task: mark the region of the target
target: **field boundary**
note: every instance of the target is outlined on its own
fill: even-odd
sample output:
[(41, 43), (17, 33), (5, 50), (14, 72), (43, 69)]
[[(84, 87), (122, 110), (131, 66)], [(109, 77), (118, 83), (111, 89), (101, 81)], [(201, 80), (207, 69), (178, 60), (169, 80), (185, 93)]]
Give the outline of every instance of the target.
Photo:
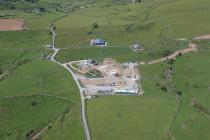
[(67, 98), (54, 95), (42, 94), (35, 94), (31, 95), (26, 95), (14, 96), (10, 96), (0, 97), (0, 99), (8, 99), (17, 98), (21, 97), (19, 98), (24, 97), (33, 97), (37, 96), (38, 98), (38, 96), (43, 97), (51, 97), (63, 100), (68, 101), (74, 103), (74, 101)]
[(177, 109), (175, 114), (169, 127), (168, 132), (169, 136), (174, 140), (175, 140), (175, 138), (172, 133), (173, 132), (171, 132), (174, 125), (177, 117), (180, 112), (181, 105), (182, 101), (182, 99), (177, 99), (179, 100), (178, 103)]

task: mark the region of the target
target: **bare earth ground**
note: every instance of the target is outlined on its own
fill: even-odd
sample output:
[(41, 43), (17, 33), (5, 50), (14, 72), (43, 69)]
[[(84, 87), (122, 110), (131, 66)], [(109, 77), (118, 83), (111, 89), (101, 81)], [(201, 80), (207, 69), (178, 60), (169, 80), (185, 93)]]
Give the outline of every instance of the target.
[(168, 60), (172, 59), (176, 59), (176, 58), (179, 54), (183, 54), (191, 52), (196, 51), (198, 50), (198, 46), (197, 45), (193, 43), (189, 43), (188, 48), (183, 49), (176, 51), (170, 55), (169, 56), (154, 60), (153, 60), (147, 63), (149, 64), (153, 64), (162, 62)]
[[(110, 58), (106, 58), (102, 63), (96, 65), (92, 63), (87, 60), (80, 60), (76, 62), (76, 61), (68, 63), (68, 65), (72, 68), (72, 63), (77, 66), (73, 68), (73, 69), (77, 71), (74, 76), (80, 81), (81, 86), (83, 89), (85, 96), (106, 95), (126, 95), (126, 92), (131, 94), (129, 95), (138, 95), (143, 93), (139, 89), (139, 85), (138, 80), (139, 82), (140, 77), (138, 69), (138, 64), (136, 63), (124, 63), (122, 64)], [(90, 72), (94, 70), (101, 74), (96, 74), (96, 77), (89, 77), (85, 74), (88, 73), (92, 73)], [(81, 72), (82, 73), (77, 73), (77, 72)]]
[(194, 36), (194, 40), (206, 40), (210, 39), (210, 34), (206, 34), (208, 35), (203, 35), (195, 37)]
[(53, 124), (49, 124), (49, 125), (40, 130), (40, 131), (30, 138), (30, 140), (38, 140), (39, 137), (44, 133), (48, 131), (50, 125), (51, 126)]
[(14, 31), (23, 30), (24, 28), (24, 19), (0, 19), (0, 31)]

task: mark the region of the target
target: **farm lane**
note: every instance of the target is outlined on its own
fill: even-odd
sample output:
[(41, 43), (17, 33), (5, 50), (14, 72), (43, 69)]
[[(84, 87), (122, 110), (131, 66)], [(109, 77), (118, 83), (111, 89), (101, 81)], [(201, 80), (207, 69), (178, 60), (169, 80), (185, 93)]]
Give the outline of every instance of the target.
[(50, 60), (55, 63), (61, 66), (67, 70), (68, 70), (68, 71), (72, 76), (77, 85), (78, 89), (79, 88), (81, 99), (81, 115), (83, 127), (84, 128), (85, 138), (86, 140), (90, 140), (90, 134), (89, 129), (87, 123), (86, 115), (85, 110), (85, 97), (83, 95), (83, 91), (79, 83), (79, 82), (76, 77), (72, 71), (67, 65), (68, 64), (63, 64), (55, 60), (55, 56), (57, 55), (60, 50), (61, 49), (56, 48), (55, 46), (56, 32), (54, 30), (54, 22), (52, 22), (50, 30), (51, 30), (52, 34), (52, 44), (51, 48), (54, 52), (51, 57)]
[(173, 59), (176, 59), (177, 56), (181, 54), (185, 54), (191, 52), (197, 51), (198, 50), (198, 46), (197, 45), (193, 43), (189, 43), (188, 46), (188, 48), (186, 48), (176, 51), (170, 55), (165, 57), (160, 58), (155, 60), (150, 61), (147, 63), (148, 65), (153, 64), (159, 63), (165, 61)]

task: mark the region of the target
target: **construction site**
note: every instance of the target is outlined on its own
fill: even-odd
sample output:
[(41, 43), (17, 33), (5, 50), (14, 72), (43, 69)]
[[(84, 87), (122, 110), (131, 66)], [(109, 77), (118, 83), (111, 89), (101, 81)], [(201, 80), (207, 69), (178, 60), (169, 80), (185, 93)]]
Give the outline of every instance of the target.
[(110, 58), (106, 58), (102, 62), (98, 62), (94, 60), (90, 59), (91, 60), (86, 60), (74, 61), (67, 64), (68, 67), (71, 68), (74, 73), (74, 75), (79, 82), (83, 92), (84, 96), (111, 95), (142, 95), (143, 93), (141, 86), (140, 77), (138, 68), (138, 64), (134, 62), (130, 62), (121, 64), (114, 60)]

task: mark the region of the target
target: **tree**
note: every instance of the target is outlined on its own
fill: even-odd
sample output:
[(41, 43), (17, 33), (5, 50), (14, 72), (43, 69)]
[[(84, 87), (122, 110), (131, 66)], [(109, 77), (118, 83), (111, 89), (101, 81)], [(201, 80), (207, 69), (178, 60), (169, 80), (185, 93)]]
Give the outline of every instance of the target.
[(167, 92), (168, 92), (168, 91), (167, 87), (163, 86), (161, 88), (162, 91)]

